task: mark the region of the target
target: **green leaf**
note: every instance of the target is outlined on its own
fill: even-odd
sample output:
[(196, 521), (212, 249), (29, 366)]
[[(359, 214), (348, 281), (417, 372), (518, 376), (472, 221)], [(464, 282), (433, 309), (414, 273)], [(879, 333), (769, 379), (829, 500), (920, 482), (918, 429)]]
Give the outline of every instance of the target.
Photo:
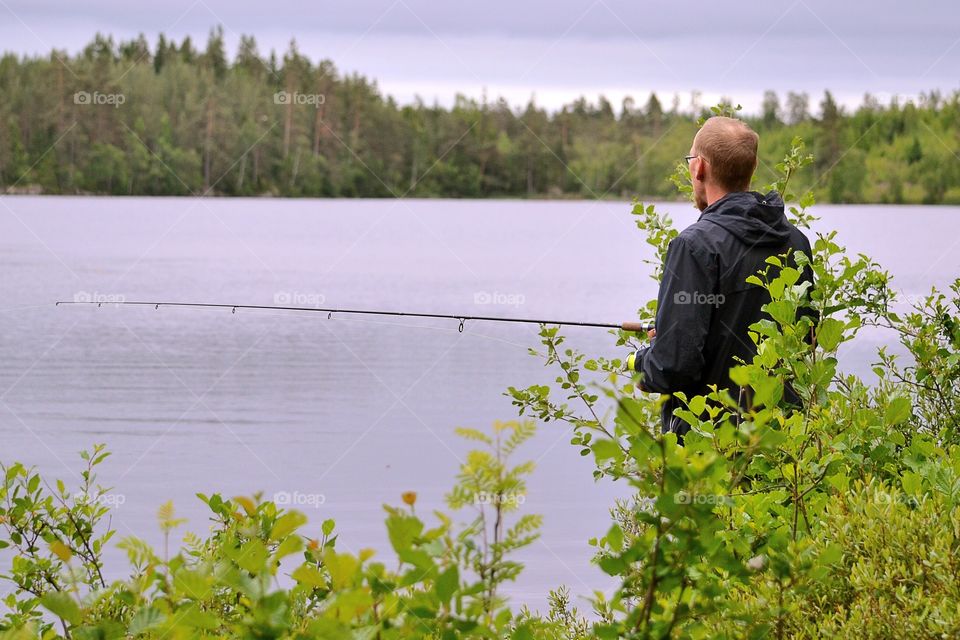
[(259, 539), (251, 539), (242, 545), (240, 549), (240, 553), (236, 560), (238, 565), (242, 568), (250, 572), (255, 574), (264, 570), (266, 561), (268, 556), (268, 551), (265, 545)]
[(248, 497), (244, 496), (237, 496), (233, 498), (233, 501), (240, 505), (246, 511), (247, 515), (251, 516), (255, 515), (256, 511), (256, 505), (253, 500)]
[(618, 524), (614, 524), (608, 531), (606, 538), (609, 545), (612, 550), (619, 553), (621, 550), (623, 545), (624, 535), (621, 528)]
[(817, 342), (821, 347), (827, 351), (834, 351), (839, 344), (843, 334), (845, 324), (839, 320), (832, 318), (825, 318), (820, 325), (817, 334)]
[(886, 425), (891, 426), (897, 425), (905, 421), (910, 418), (912, 411), (912, 405), (909, 398), (903, 396), (899, 396), (892, 399), (888, 404), (885, 411), (885, 416), (884, 420)]
[(398, 559), (417, 567), (420, 571), (418, 580), (424, 576), (426, 572), (434, 571), (434, 564), (432, 558), (426, 551), (411, 548), (397, 553)]
[(609, 556), (602, 556), (598, 562), (598, 564), (603, 571), (609, 575), (614, 576), (621, 574), (627, 570), (628, 566), (621, 557)]
[(459, 427), (454, 430), (456, 434), (468, 440), (476, 441), (485, 443), (489, 445), (492, 444), (491, 438), (479, 430), (463, 427)]
[(353, 556), (346, 553), (340, 554), (332, 549), (327, 549), (324, 554), (324, 564), (330, 573), (333, 588), (337, 590), (346, 588), (352, 583), (353, 579), (356, 574), (359, 567), (359, 561)]
[(517, 626), (513, 631), (510, 637), (510, 640), (535, 640), (535, 636), (531, 630), (528, 624), (524, 623), (524, 624)]
[(191, 599), (202, 600), (209, 596), (211, 590), (211, 586), (209, 578), (203, 574), (198, 572), (184, 569), (176, 573), (174, 577), (174, 587), (179, 591)]
[(303, 539), (299, 536), (289, 536), (282, 541), (274, 553), (273, 558), (275, 562), (287, 556), (300, 551), (303, 547)]
[(794, 324), (796, 317), (796, 305), (784, 300), (778, 300), (765, 305), (765, 309), (773, 319), (777, 321), (780, 325), (788, 326)]
[(388, 535), (394, 550), (400, 553), (409, 549), (417, 537), (423, 531), (423, 523), (415, 517), (401, 514), (390, 515), (387, 520)]
[(849, 479), (844, 471), (828, 476), (826, 479), (828, 483), (839, 491), (844, 492), (848, 490), (849, 486)]
[(41, 599), (41, 604), (52, 613), (66, 621), (72, 625), (79, 625), (82, 620), (82, 614), (78, 603), (67, 593), (56, 591), (52, 591), (43, 595)]
[(272, 540), (276, 541), (284, 538), (297, 529), (307, 523), (307, 517), (303, 514), (297, 511), (290, 511), (279, 518), (276, 522), (271, 530), (269, 537)]
[(766, 407), (773, 407), (779, 404), (783, 395), (783, 383), (780, 379), (773, 377), (763, 376), (754, 381), (752, 385), (755, 391), (755, 402)]
[(832, 565), (840, 562), (843, 556), (843, 549), (839, 544), (833, 543), (828, 543), (819, 554), (818, 559), (820, 563), (827, 565)]
[(598, 440), (592, 443), (591, 447), (598, 463), (610, 459), (619, 457), (622, 453), (618, 444), (612, 440), (604, 439), (602, 440)]
[(291, 577), (299, 583), (312, 587), (326, 587), (327, 583), (322, 573), (316, 568), (307, 564), (303, 564), (292, 572)]
[(690, 411), (695, 415), (699, 417), (704, 411), (706, 404), (706, 398), (702, 396), (695, 396), (690, 399), (688, 406)]
[(163, 613), (152, 607), (147, 607), (137, 611), (130, 623), (128, 630), (129, 636), (136, 636), (156, 627), (160, 625), (166, 618)]
[(902, 474), (901, 481), (903, 489), (907, 494), (915, 496), (919, 495), (921, 493), (923, 480), (921, 475), (912, 471), (906, 471)]
[(73, 554), (70, 548), (60, 540), (55, 540), (49, 544), (50, 548), (63, 562), (69, 562)]
[(196, 605), (192, 603), (188, 604), (179, 608), (176, 614), (175, 623), (196, 629), (214, 630), (220, 625), (219, 619), (214, 615), (208, 612), (202, 610)]
[(447, 605), (459, 587), (459, 572), (456, 565), (452, 565), (438, 576), (435, 585), (435, 590), (441, 603)]
[(324, 536), (329, 536), (333, 531), (335, 527), (335, 521), (332, 519), (328, 519), (322, 522), (321, 529)]
[(739, 387), (745, 387), (749, 385), (750, 381), (749, 368), (745, 366), (739, 365), (740, 366), (735, 366), (730, 369), (730, 377), (732, 382)]

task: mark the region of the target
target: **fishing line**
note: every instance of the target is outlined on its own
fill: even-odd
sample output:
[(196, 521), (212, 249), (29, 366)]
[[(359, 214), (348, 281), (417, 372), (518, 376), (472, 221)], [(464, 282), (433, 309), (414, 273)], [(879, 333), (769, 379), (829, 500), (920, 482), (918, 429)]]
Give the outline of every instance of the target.
[(580, 321), (533, 319), (529, 318), (510, 318), (491, 316), (475, 316), (464, 314), (448, 314), (378, 310), (258, 305), (184, 302), (143, 301), (57, 301), (56, 306), (63, 304), (80, 304), (89, 305), (94, 304), (100, 307), (104, 304), (140, 306), (153, 306), (157, 311), (161, 307), (207, 308), (230, 309), (233, 314), (239, 309), (326, 313), (329, 320), (335, 315), (367, 315), (451, 319), (459, 322), (458, 333), (464, 331), (466, 321), (475, 321), (582, 327), (617, 329), (630, 332), (643, 333), (651, 330), (655, 326), (650, 322), (628, 321), (617, 324)]
[[(376, 324), (382, 326), (421, 329), (446, 332), (447, 333), (458, 332), (456, 329), (445, 327), (399, 323), (370, 320), (343, 318), (340, 322), (370, 324)], [(529, 345), (514, 342), (494, 336), (465, 330), (466, 335), (478, 337), (495, 341), (526, 350), (529, 349)]]

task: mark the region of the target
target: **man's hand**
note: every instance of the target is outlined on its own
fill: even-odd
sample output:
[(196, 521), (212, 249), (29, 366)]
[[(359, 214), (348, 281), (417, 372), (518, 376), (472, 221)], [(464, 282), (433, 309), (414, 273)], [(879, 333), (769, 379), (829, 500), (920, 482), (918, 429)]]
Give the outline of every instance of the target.
[[(646, 393), (651, 393), (650, 389), (644, 386), (643, 382), (641, 382), (636, 385), (639, 390)], [(656, 337), (656, 329), (654, 328), (647, 332), (648, 339), (651, 341)]]
[[(650, 347), (644, 347), (629, 355), (627, 359), (626, 364), (626, 369), (632, 373), (637, 373), (637, 366), (642, 359), (644, 352)], [(636, 385), (638, 389), (644, 392), (651, 392), (641, 382)], [(655, 334), (655, 330), (650, 330), (647, 335)]]

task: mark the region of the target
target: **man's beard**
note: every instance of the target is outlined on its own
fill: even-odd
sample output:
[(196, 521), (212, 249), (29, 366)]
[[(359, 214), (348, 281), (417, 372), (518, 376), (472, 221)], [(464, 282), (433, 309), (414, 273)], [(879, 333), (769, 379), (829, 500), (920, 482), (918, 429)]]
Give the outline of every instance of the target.
[(705, 197), (700, 195), (695, 192), (694, 195), (694, 199), (696, 208), (701, 212), (707, 208), (708, 204)]

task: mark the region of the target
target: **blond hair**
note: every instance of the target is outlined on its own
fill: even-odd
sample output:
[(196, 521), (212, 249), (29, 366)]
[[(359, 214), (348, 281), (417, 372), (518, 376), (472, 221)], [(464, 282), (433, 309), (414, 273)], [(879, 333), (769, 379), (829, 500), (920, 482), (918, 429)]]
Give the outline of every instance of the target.
[(743, 121), (728, 117), (716, 116), (708, 119), (695, 136), (693, 147), (693, 154), (702, 156), (710, 164), (712, 177), (717, 184), (728, 191), (745, 191), (749, 189), (750, 183), (757, 164), (757, 155), (759, 136)]

